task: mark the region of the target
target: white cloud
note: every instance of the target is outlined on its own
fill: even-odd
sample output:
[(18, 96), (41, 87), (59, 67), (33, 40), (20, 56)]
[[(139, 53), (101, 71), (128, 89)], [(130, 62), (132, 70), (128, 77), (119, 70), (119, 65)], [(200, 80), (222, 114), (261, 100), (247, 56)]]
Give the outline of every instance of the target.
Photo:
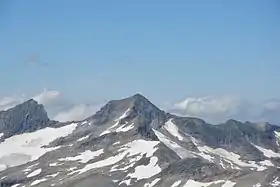
[(43, 92), (39, 94), (32, 98), (35, 100), (40, 104), (43, 104), (44, 106), (54, 104), (57, 102), (59, 102), (62, 97), (61, 93), (57, 91), (44, 89), (44, 91)]
[(7, 110), (10, 108), (11, 108), (21, 103), (25, 100), (25, 96), (23, 95), (19, 97), (14, 96), (12, 97), (5, 97), (1, 99), (0, 100), (0, 111)]
[[(74, 103), (66, 99), (65, 98), (60, 92), (54, 90), (50, 90), (44, 89), (44, 91), (32, 97), (35, 100), (40, 104), (43, 104), (50, 118), (62, 122), (78, 120), (81, 120), (86, 118), (94, 114), (100, 107), (100, 105), (92, 104), (86, 104)], [(23, 95), (19, 97), (6, 97), (2, 99), (0, 99), (0, 111), (9, 109), (25, 101), (31, 97), (25, 97), (27, 96)]]
[(280, 123), (279, 116), (278, 117), (273, 113), (279, 113), (280, 109), (280, 102), (268, 102), (258, 103), (234, 97), (227, 96), (221, 97), (197, 97), (187, 98), (180, 102), (174, 104), (170, 106), (168, 110), (173, 113), (183, 116), (198, 117), (206, 120), (211, 123), (220, 123), (225, 121), (229, 119), (235, 119), (243, 121), (257, 121), (264, 122), (266, 121), (274, 123)]
[(94, 114), (99, 108), (99, 106), (98, 105), (82, 104), (77, 104), (79, 105), (75, 105), (67, 110), (59, 112), (53, 119), (59, 121), (63, 122), (68, 121), (81, 120), (86, 118)]

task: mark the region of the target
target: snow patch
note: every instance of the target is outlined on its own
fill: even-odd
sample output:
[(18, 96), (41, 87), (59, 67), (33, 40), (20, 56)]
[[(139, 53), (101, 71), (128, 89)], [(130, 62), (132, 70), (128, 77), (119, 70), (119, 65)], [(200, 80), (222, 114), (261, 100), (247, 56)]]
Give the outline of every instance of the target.
[(158, 158), (154, 156), (150, 158), (150, 161), (148, 165), (142, 165), (138, 166), (135, 168), (135, 172), (127, 175), (127, 177), (134, 178), (138, 179), (137, 180), (150, 178), (151, 177), (161, 172), (161, 168), (157, 165)]
[(169, 133), (175, 137), (179, 138), (177, 139), (181, 141), (183, 140), (183, 138), (180, 134), (178, 128), (172, 121), (172, 119), (169, 120), (165, 123), (164, 127)]
[(32, 186), (36, 185), (45, 181), (47, 181), (47, 179), (43, 178), (44, 179), (39, 179), (34, 181), (29, 185)]
[(78, 139), (77, 141), (79, 142), (89, 138), (90, 135), (85, 136), (83, 137)]
[(33, 177), (39, 175), (42, 171), (42, 169), (38, 169), (34, 171), (27, 175), (27, 178)]
[(265, 161), (260, 161), (260, 164), (264, 166), (274, 167), (273, 166), (275, 165), (269, 160), (263, 160)]
[(123, 159), (126, 154), (127, 153), (122, 153), (115, 156), (111, 157), (108, 158), (94, 163), (88, 164), (83, 168), (79, 170), (78, 169), (79, 174), (85, 173), (86, 172), (92, 169), (104, 167), (112, 165), (118, 162)]
[(52, 167), (57, 166), (59, 164), (57, 163), (50, 163), (49, 166)]
[(182, 159), (189, 157), (197, 157), (189, 151), (182, 147), (176, 143), (168, 139), (169, 138), (165, 136), (165, 135), (154, 129), (153, 130), (155, 134), (162, 143), (166, 145), (166, 146), (172, 150)]
[(172, 185), (171, 187), (177, 187), (181, 184), (181, 180), (177, 180), (179, 181), (175, 181)]
[(10, 187), (17, 187), (21, 185), (22, 184), (15, 184)]
[(134, 123), (130, 124), (129, 126), (125, 126), (127, 125), (125, 124), (116, 129), (116, 132), (126, 132), (133, 129), (134, 127)]
[(278, 181), (279, 177), (276, 177), (270, 184), (273, 186), (279, 187), (280, 185), (280, 181)]
[[(119, 118), (114, 120), (115, 123), (116, 121), (116, 123), (107, 129), (98, 136), (101, 136), (107, 134), (108, 134), (114, 131), (113, 129), (119, 125), (120, 120), (121, 120), (128, 116), (128, 112), (129, 113), (131, 109), (130, 108), (128, 109), (123, 113), (125, 114), (122, 114)], [(127, 124), (122, 125), (124, 126)]]
[(158, 148), (156, 146), (160, 143), (157, 141), (149, 141), (141, 139), (139, 139), (128, 143), (122, 146), (120, 150), (122, 151), (123, 150), (128, 153), (128, 157), (133, 156), (139, 154), (143, 155), (146, 154), (146, 157), (151, 157)]
[(280, 153), (277, 153), (272, 150), (263, 148), (263, 147), (253, 144), (251, 145), (253, 145), (260, 151), (264, 154), (264, 156), (268, 157), (269, 158), (273, 158), (280, 157)]
[(183, 187), (207, 187), (213, 184), (219, 184), (224, 182), (226, 181), (220, 180), (212, 182), (205, 183), (196, 181), (191, 179), (189, 179), (185, 184)]
[(5, 133), (0, 133), (0, 140), (1, 138), (4, 134)]
[(46, 177), (50, 177), (53, 178), (59, 175), (59, 172), (52, 174), (46, 176)]
[(254, 185), (252, 186), (254, 187), (261, 187), (261, 185), (262, 184), (258, 183)]
[(117, 119), (114, 121), (119, 121), (123, 119), (128, 116), (128, 112), (129, 113), (131, 109), (130, 108), (126, 110), (123, 114), (124, 115), (122, 115)]
[(6, 176), (4, 176), (0, 178), (2, 180), (8, 177)]
[(96, 151), (86, 150), (86, 151), (81, 153), (77, 156), (73, 157), (60, 158), (59, 161), (78, 161), (82, 163), (86, 163), (91, 160), (98, 156), (99, 156), (104, 153), (103, 149), (101, 149)]
[(113, 146), (120, 144), (120, 141), (116, 141), (118, 142), (113, 143)]
[(256, 168), (258, 172), (259, 171), (262, 171), (266, 169), (268, 168), (262, 166), (269, 163), (266, 161), (262, 163), (263, 165), (259, 165), (257, 164), (253, 161), (249, 161), (249, 163), (244, 162), (240, 160), (241, 156), (235, 153), (227, 151), (227, 150), (220, 148), (213, 149), (213, 148), (206, 146), (202, 146), (200, 147), (196, 147), (200, 150), (198, 151), (204, 152), (210, 154), (217, 155), (223, 158), (225, 162), (229, 163), (233, 169), (241, 169), (235, 166), (236, 165), (243, 167)]
[(279, 147), (280, 145), (280, 132), (274, 131), (276, 140), (276, 143)]
[(1, 159), (0, 165), (5, 165), (8, 167), (18, 166), (19, 165), (24, 164), (30, 161), (36, 160), (47, 152), (57, 149), (58, 147), (44, 148), (43, 146), (48, 144), (58, 138), (66, 136), (70, 134), (76, 129), (77, 123), (72, 123), (72, 124), (58, 128), (54, 128), (48, 127), (34, 132), (17, 135), (11, 137), (6, 139), (5, 141), (0, 143), (0, 150), (6, 150), (0, 153), (0, 161)]
[(221, 186), (224, 187), (234, 187), (236, 183), (237, 182), (227, 181)]
[(126, 179), (128, 180), (123, 180), (123, 181), (119, 183), (119, 185), (123, 184), (127, 184), (125, 185), (129, 186), (131, 182), (131, 179)]
[(116, 165), (111, 168), (110, 172), (121, 171), (125, 171), (130, 168), (134, 166), (135, 164), (135, 162), (132, 162), (132, 163), (128, 165), (121, 168), (118, 168), (119, 166), (120, 165)]
[(161, 180), (159, 179), (161, 178), (157, 178), (152, 181), (153, 182), (147, 183), (143, 186), (145, 187), (152, 187)]

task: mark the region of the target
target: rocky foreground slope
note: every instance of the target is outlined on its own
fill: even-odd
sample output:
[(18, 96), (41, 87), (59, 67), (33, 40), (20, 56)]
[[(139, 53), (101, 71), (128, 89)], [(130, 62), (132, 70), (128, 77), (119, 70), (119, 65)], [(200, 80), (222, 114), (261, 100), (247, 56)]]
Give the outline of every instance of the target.
[(7, 111), (0, 112), (0, 187), (47, 186), (74, 187), (113, 187), (122, 186), (151, 187), (257, 187), (280, 186), (280, 127), (267, 124), (254, 124), (249, 122), (243, 123), (234, 120), (230, 120), (223, 124), (214, 126), (196, 118), (180, 117), (163, 112), (141, 95), (137, 94), (125, 99), (111, 101), (94, 115), (82, 121), (77, 122), (61, 123), (49, 120), (43, 107), (34, 100), (30, 100)]

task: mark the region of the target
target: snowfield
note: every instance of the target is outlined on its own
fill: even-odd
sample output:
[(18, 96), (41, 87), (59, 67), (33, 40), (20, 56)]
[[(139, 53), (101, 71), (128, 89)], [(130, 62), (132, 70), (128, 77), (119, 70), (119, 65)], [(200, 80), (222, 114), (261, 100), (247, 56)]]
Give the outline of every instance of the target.
[(47, 148), (43, 148), (44, 145), (48, 145), (51, 142), (60, 137), (64, 137), (70, 134), (76, 129), (77, 123), (72, 123), (72, 124), (58, 128), (54, 128), (48, 127), (34, 132), (21, 134), (19, 135), (15, 135), (11, 137), (6, 139), (5, 141), (0, 143), (0, 168), (7, 169), (4, 167), (11, 167), (16, 166), (27, 163), (27, 162), (36, 160), (47, 152), (57, 149), (58, 147)]

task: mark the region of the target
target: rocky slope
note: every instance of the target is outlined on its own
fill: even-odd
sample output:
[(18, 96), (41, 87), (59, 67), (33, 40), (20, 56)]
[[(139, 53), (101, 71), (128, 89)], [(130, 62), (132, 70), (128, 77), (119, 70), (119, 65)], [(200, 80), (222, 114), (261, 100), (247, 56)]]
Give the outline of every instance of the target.
[(5, 112), (0, 112), (0, 133), (2, 142), (0, 144), (0, 186), (26, 187), (33, 186), (89, 187), (93, 186), (104, 187), (130, 186), (143, 187), (227, 187), (243, 187), (280, 186), (280, 127), (269, 124), (254, 124), (249, 122), (243, 123), (234, 120), (230, 120), (223, 124), (213, 126), (198, 118), (179, 117), (160, 110), (143, 96), (137, 94), (125, 99), (111, 101), (94, 115), (82, 121), (65, 123), (54, 122), (49, 120), (43, 107), (34, 101), (30, 100)]

